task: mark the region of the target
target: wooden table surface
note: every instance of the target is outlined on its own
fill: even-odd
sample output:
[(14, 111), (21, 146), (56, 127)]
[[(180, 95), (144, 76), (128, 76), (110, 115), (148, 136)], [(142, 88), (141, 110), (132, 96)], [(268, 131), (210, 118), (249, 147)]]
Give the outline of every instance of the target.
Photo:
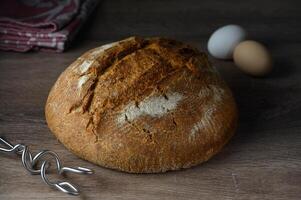
[[(201, 1), (195, 0), (157, 1), (126, 0), (122, 1), (102, 1), (91, 19), (81, 32), (73, 46), (64, 53), (24, 53), (0, 52), (0, 135), (5, 137), (13, 143), (25, 143), (35, 152), (42, 149), (55, 150), (62, 158), (64, 164), (68, 166), (85, 166), (95, 169), (95, 175), (91, 176), (71, 175), (70, 180), (79, 184), (83, 195), (76, 197), (72, 197), (49, 188), (43, 184), (39, 176), (31, 176), (23, 169), (19, 157), (8, 154), (0, 153), (0, 199), (103, 199), (107, 200), (122, 199), (146, 200), (167, 199), (215, 200), (220, 199), (301, 199), (301, 36), (301, 22), (300, 1), (265, 0), (232, 1)], [(266, 78), (256, 78), (248, 76), (237, 70), (231, 61), (222, 61), (209, 57), (233, 91), (239, 108), (240, 116), (239, 126), (236, 135), (220, 153), (206, 163), (190, 169), (160, 174), (141, 175), (124, 173), (102, 168), (77, 158), (64, 148), (49, 131), (44, 116), (44, 106), (49, 91), (59, 75), (71, 62), (88, 49), (133, 35), (152, 36), (166, 36), (194, 44), (200, 49), (206, 51), (206, 44), (210, 33), (217, 28), (230, 23), (240, 24), (248, 30), (251, 38), (261, 41), (269, 47), (275, 60), (274, 71)]]

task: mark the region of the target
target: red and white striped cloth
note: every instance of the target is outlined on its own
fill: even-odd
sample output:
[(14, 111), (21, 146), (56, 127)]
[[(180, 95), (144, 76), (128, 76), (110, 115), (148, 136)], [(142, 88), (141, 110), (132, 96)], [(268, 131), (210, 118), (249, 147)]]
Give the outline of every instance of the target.
[(98, 0), (1, 0), (0, 7), (0, 49), (5, 50), (11, 50), (21, 52), (25, 52), (31, 50), (55, 51), (60, 52), (64, 51), (93, 10), (98, 2)]

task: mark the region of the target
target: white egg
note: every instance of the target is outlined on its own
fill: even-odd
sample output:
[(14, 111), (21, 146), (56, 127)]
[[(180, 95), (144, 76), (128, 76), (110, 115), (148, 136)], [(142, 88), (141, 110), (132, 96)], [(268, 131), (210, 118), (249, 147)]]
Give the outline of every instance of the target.
[(233, 56), (233, 52), (236, 46), (241, 42), (246, 39), (247, 35), (246, 31), (240, 26), (236, 25), (228, 25), (222, 27), (218, 29), (213, 33), (209, 39), (208, 44), (208, 50), (210, 54), (214, 57), (221, 59), (231, 59)]

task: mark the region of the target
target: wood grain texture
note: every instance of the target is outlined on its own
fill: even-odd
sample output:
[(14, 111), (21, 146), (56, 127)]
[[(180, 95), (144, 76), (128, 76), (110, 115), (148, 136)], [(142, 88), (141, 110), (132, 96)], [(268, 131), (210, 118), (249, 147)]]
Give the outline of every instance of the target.
[[(209, 200), (224, 199), (301, 199), (301, 77), (300, 2), (296, 0), (286, 1), (259, 0), (241, 1), (199, 1), (195, 0), (155, 1), (126, 0), (122, 1), (103, 1), (72, 47), (64, 54), (0, 52), (0, 134), (14, 143), (27, 143), (34, 152), (43, 149), (55, 150), (62, 158), (64, 164), (68, 166), (85, 166), (95, 169), (95, 176), (70, 176), (70, 180), (79, 183), (83, 195), (77, 197), (71, 197), (46, 187), (38, 176), (30, 176), (22, 167), (19, 159), (12, 155), (0, 153), (0, 199), (104, 199), (108, 200), (119, 199), (205, 199)], [(275, 69), (271, 75), (265, 78), (253, 78), (238, 71), (230, 61), (211, 60), (232, 89), (239, 107), (240, 119), (238, 131), (230, 143), (216, 156), (205, 164), (190, 169), (162, 174), (138, 175), (123, 173), (102, 168), (78, 159), (59, 144), (47, 127), (44, 116), (44, 106), (49, 90), (61, 72), (76, 58), (88, 49), (112, 41), (121, 39), (131, 35), (151, 36), (156, 35), (171, 37), (191, 43), (203, 50), (206, 50), (206, 43), (210, 34), (215, 28), (228, 23), (237, 23), (243, 25), (249, 32), (251, 37), (265, 43), (271, 51), (275, 61)]]

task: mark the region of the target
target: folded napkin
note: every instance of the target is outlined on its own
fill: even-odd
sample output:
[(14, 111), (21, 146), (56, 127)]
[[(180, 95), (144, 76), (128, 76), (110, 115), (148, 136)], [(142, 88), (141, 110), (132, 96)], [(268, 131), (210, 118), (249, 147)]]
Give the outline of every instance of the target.
[(93, 10), (98, 2), (98, 0), (1, 0), (0, 13), (0, 49), (5, 50), (11, 50), (21, 52), (32, 50), (56, 51), (60, 52), (64, 51)]

